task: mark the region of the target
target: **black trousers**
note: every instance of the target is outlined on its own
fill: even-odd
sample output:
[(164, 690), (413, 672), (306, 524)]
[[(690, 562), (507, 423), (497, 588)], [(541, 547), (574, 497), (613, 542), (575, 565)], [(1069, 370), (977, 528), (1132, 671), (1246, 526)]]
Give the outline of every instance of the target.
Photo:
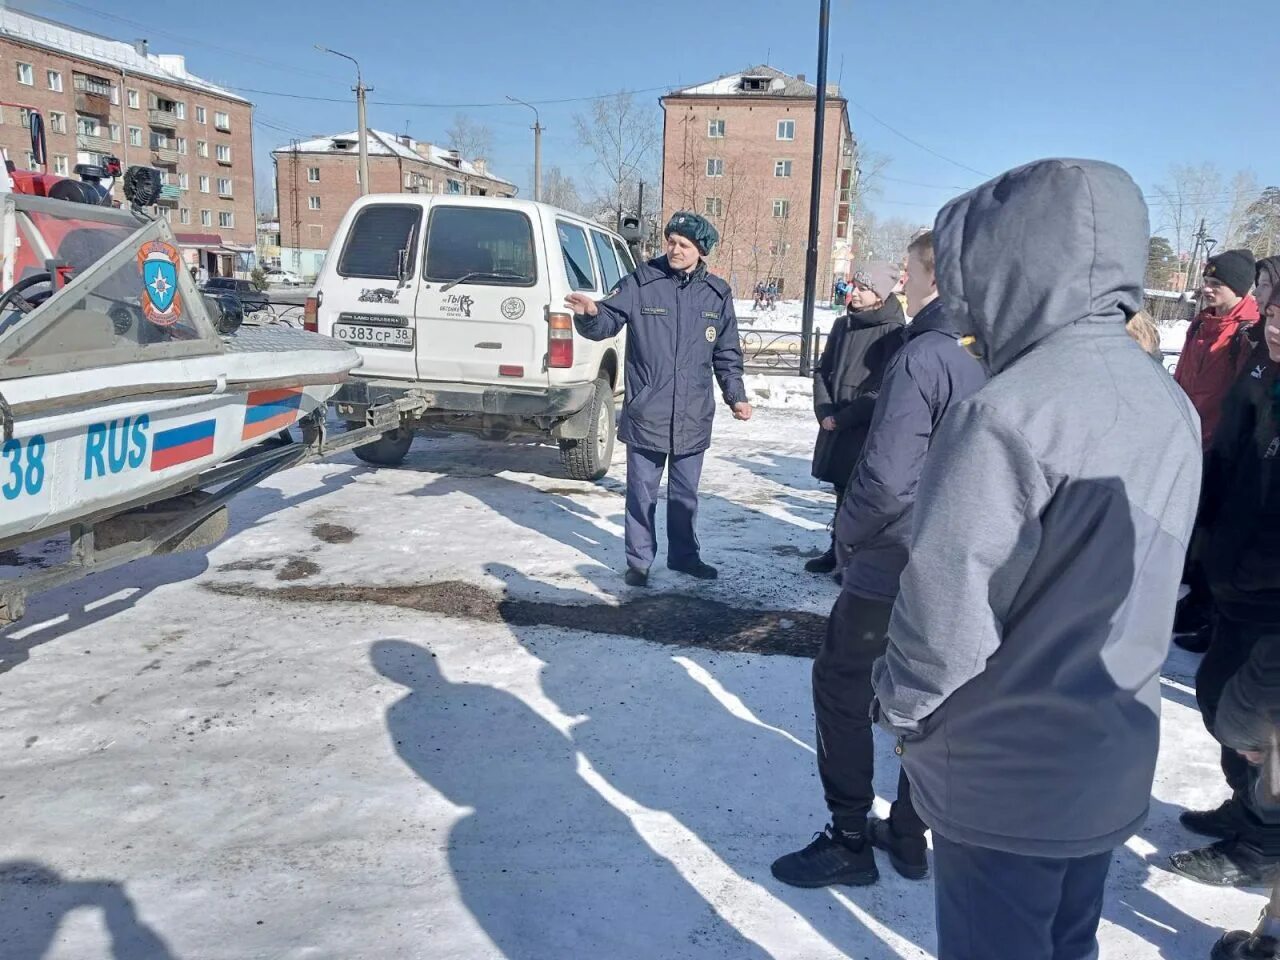
[[(856, 833), (863, 830), (875, 797), (873, 782), (875, 749), (870, 712), (872, 698), (871, 669), (873, 662), (885, 653), (892, 604), (858, 597), (844, 590), (830, 613), (826, 637), (813, 666), (813, 691), (818, 743), (818, 766), (827, 804), (836, 827)], [(911, 804), (910, 785), (904, 772), (899, 772), (898, 797), (892, 808), (891, 823), (895, 832), (903, 836), (923, 836), (927, 828)]]
[[(1247, 662), (1261, 632), (1251, 625), (1230, 619), (1219, 613), (1214, 618), (1212, 641), (1199, 666), (1196, 676), (1196, 698), (1206, 726), (1212, 734), (1218, 706), (1227, 683)], [(1223, 747), (1221, 753), (1221, 765), (1226, 781), (1237, 798), (1241, 798), (1249, 783), (1249, 763), (1234, 750)]]

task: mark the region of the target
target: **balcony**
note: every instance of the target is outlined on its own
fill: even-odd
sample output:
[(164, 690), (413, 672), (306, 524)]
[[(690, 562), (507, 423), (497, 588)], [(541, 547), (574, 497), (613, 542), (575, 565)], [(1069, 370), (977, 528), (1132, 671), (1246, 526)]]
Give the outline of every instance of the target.
[(113, 88), (109, 82), (97, 78), (75, 75), (73, 81), (73, 87), (75, 95), (75, 110), (95, 116), (107, 116), (111, 107)]
[(168, 207), (176, 207), (180, 199), (180, 188), (175, 185), (167, 185), (162, 186), (159, 196), (157, 199), (157, 205)]
[(221, 120), (215, 118), (215, 122), (214, 125), (216, 130), (223, 132), (231, 132), (230, 119)]
[(82, 133), (78, 133), (76, 140), (78, 150), (94, 153), (111, 155), (116, 152), (118, 148), (116, 144), (106, 137)]
[(158, 108), (153, 108), (148, 111), (148, 118), (151, 126), (162, 129), (173, 130), (177, 129), (177, 118), (176, 113)]
[(229, 189), (225, 191), (219, 188), (218, 193), (219, 198), (223, 199), (230, 200), (234, 199), (233, 193)]
[(232, 160), (229, 155), (227, 156), (219, 156), (216, 161), (220, 166), (224, 166), (228, 167), (232, 166)]
[(180, 154), (175, 148), (167, 147), (155, 147), (152, 152), (155, 160), (157, 163), (169, 166), (176, 166), (180, 161)]

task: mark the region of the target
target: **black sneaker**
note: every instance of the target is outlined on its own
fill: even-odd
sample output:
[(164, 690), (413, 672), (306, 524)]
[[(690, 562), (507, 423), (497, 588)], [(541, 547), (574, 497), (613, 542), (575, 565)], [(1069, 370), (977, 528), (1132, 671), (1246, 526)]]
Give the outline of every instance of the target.
[(1177, 605), (1173, 630), (1174, 634), (1195, 634), (1210, 627), (1211, 623), (1209, 612), (1212, 606), (1201, 602), (1193, 604), (1184, 599)]
[(627, 585), (633, 587), (648, 587), (649, 575), (648, 571), (633, 567), (628, 567), (624, 578)]
[(1280, 860), (1264, 856), (1259, 850), (1234, 840), (1223, 840), (1203, 848), (1175, 853), (1169, 859), (1174, 870), (1181, 875), (1208, 885), (1224, 887), (1261, 887), (1274, 885), (1280, 878)]
[(1239, 801), (1230, 797), (1217, 808), (1207, 811), (1184, 811), (1179, 817), (1180, 823), (1188, 830), (1196, 834), (1217, 839), (1233, 839), (1239, 836), (1243, 823), (1242, 813)]
[(1208, 625), (1197, 631), (1184, 634), (1176, 634), (1173, 639), (1173, 643), (1180, 648), (1189, 652), (1197, 654), (1202, 654), (1208, 651), (1212, 638), (1212, 630)]
[(718, 572), (716, 568), (698, 560), (693, 562), (678, 564), (668, 564), (669, 569), (703, 580), (714, 580), (718, 578)]
[(1212, 948), (1210, 960), (1276, 960), (1280, 955), (1280, 944), (1275, 938), (1244, 931), (1231, 931), (1224, 935)]
[(835, 571), (837, 564), (837, 560), (834, 549), (829, 549), (818, 557), (812, 559), (805, 563), (804, 568), (807, 572), (818, 574), (829, 574)]
[(924, 836), (901, 836), (894, 832), (890, 821), (870, 817), (867, 828), (867, 836), (872, 846), (887, 852), (891, 863), (897, 872), (905, 878), (912, 880), (921, 880), (927, 878), (929, 872), (927, 854), (927, 845)]
[(833, 825), (814, 835), (813, 841), (803, 849), (781, 857), (772, 864), (771, 870), (775, 878), (792, 886), (804, 888), (819, 888), (834, 885), (864, 886), (873, 884), (880, 878), (873, 851), (864, 834), (839, 831)]

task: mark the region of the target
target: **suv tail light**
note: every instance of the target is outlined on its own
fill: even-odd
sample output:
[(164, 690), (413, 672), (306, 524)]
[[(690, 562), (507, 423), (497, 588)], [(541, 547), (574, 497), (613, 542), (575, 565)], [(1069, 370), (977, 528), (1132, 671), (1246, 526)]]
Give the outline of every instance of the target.
[(574, 360), (574, 346), (573, 341), (574, 331), (572, 315), (563, 313), (550, 313), (549, 318), (549, 338), (548, 367), (553, 368), (572, 368)]
[(314, 295), (308, 297), (305, 302), (303, 318), (303, 329), (312, 332), (318, 332), (318, 298)]

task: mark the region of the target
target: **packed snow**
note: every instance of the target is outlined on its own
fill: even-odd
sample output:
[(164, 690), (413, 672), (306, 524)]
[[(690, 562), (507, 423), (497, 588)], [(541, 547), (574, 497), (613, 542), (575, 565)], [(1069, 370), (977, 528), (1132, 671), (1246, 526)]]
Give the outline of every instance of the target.
[[(35, 598), (27, 619), (0, 637), (0, 812), (0, 957), (57, 960), (309, 960), (323, 958), (470, 960), (931, 958), (935, 947), (931, 884), (903, 881), (884, 862), (878, 886), (801, 891), (774, 882), (768, 865), (825, 823), (814, 761), (808, 654), (838, 588), (800, 569), (824, 545), (833, 497), (809, 477), (812, 411), (765, 407), (747, 424), (720, 415), (703, 479), (701, 525), (704, 555), (722, 568), (719, 582), (700, 585), (659, 568), (648, 593), (622, 584), (622, 450), (603, 484), (564, 481), (552, 448), (458, 437), (420, 439), (403, 468), (372, 470), (349, 458), (292, 469), (233, 503), (233, 534), (212, 550), (144, 561)], [(1199, 842), (1176, 824), (1179, 810), (1218, 803), (1226, 790), (1191, 691), (1194, 658), (1175, 649), (1165, 669), (1164, 741), (1149, 826), (1116, 855), (1100, 937), (1107, 960), (1203, 959), (1222, 928), (1253, 926), (1260, 893), (1202, 887), (1165, 870), (1166, 855)], [(694, 627), (715, 635), (717, 613), (761, 620), (748, 651), (679, 645)], [(891, 792), (897, 773), (889, 742), (880, 740), (878, 786)], [(0, 560), (38, 567), (57, 556), (53, 544)]]

